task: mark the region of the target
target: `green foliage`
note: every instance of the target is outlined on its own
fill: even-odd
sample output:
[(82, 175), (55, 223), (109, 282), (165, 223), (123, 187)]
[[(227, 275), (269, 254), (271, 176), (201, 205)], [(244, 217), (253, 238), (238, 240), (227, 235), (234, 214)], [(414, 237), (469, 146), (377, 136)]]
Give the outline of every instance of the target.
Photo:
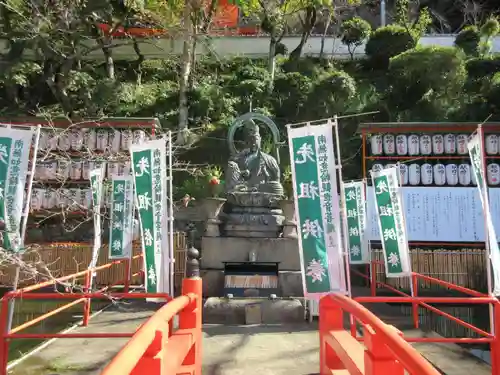
[(479, 47), (481, 39), (481, 36), (477, 27), (475, 26), (468, 26), (459, 32), (454, 42), (455, 46), (463, 50), (466, 55), (475, 56), (479, 55)]
[(412, 37), (416, 43), (425, 33), (432, 22), (432, 19), (429, 10), (426, 8), (421, 8), (416, 19), (410, 19), (410, 0), (396, 0), (396, 13), (395, 20), (396, 24), (402, 26)]
[(364, 41), (370, 36), (371, 30), (371, 26), (368, 22), (358, 16), (353, 18), (342, 23), (341, 28), (342, 41), (348, 48), (352, 59), (354, 52), (355, 48), (363, 44)]
[[(387, 96), (388, 105), (398, 111), (406, 121), (409, 114), (413, 116), (417, 115), (419, 120), (432, 120), (432, 118), (444, 118), (449, 111), (454, 109), (454, 103), (460, 95), (466, 78), (466, 71), (464, 59), (460, 51), (454, 48), (429, 46), (427, 47), (419, 47), (401, 54), (391, 59), (388, 73), (389, 81), (389, 90)], [(420, 108), (420, 113), (416, 113), (416, 108)]]
[(500, 29), (500, 25), (498, 21), (495, 17), (491, 17), (484, 23), (480, 30), (481, 36), (485, 37), (486, 38), (491, 38), (495, 36), (499, 33)]
[(365, 50), (366, 55), (379, 67), (385, 67), (388, 65), (390, 58), (400, 54), (415, 47), (417, 43), (407, 29), (401, 26), (395, 25), (391, 25), (379, 28), (372, 33), (367, 42)]

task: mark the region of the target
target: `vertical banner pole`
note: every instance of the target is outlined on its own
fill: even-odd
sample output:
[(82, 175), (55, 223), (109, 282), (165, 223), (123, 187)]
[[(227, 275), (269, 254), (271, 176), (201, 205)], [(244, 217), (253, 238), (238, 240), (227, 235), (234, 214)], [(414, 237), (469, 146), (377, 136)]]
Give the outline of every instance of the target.
[[(337, 115), (334, 115), (334, 122), (335, 138), (337, 158), (336, 159), (337, 165), (338, 183), (340, 187), (340, 196), (339, 215), (341, 219), (342, 227), (344, 235), (344, 255), (343, 253), (344, 260), (346, 284), (348, 297), (352, 299), (352, 289), (350, 271), (350, 258), (348, 246), (348, 234), (346, 231), (347, 225), (346, 204), (345, 200), (343, 179), (342, 170), (342, 164), (340, 151), (339, 136)], [(351, 331), (351, 335), (355, 337), (356, 335), (356, 322), (353, 315), (349, 313), (349, 318)]]
[[(401, 217), (403, 225), (403, 228), (407, 229), (406, 222), (406, 215), (404, 197), (402, 193), (402, 188), (403, 184), (402, 183), (400, 162), (396, 163), (397, 170), (397, 174), (398, 178), (397, 179), (399, 187), (398, 188), (398, 194), (400, 199), (401, 211)], [(410, 252), (409, 242), (407, 242), (408, 254), (408, 265), (409, 273), (408, 277), (409, 281), (410, 294), (412, 299), (415, 298), (415, 292), (413, 282), (413, 277), (411, 251)], [(418, 314), (419, 305), (413, 304), (413, 311)], [(414, 316), (414, 320), (415, 318), (417, 323), (419, 320), (419, 316)]]
[[(478, 126), (477, 132), (479, 140), (479, 150), (481, 161), (481, 172), (483, 176), (481, 180), (483, 183), (481, 187), (484, 196), (483, 207), (484, 226), (485, 236), (486, 266), (486, 270), (488, 294), (493, 297), (494, 293), (494, 288), (492, 278), (492, 264), (491, 260), (492, 252), (490, 240), (497, 242), (497, 238), (491, 238), (491, 236), (495, 236), (495, 233), (489, 233), (490, 225), (490, 220), (488, 217), (490, 211), (489, 202), (489, 192), (487, 180), (487, 175), (486, 160), (484, 146), (484, 133), (482, 125), (480, 123)], [(492, 304), (489, 304), (490, 333), (494, 334), (495, 330), (494, 308)], [(475, 181), (478, 181), (477, 177)]]
[[(24, 248), (30, 204), (33, 183), (36, 166), (39, 144), (41, 129), (41, 125), (37, 125), (36, 129), (34, 142), (33, 149), (33, 154), (31, 160), (31, 168), (29, 172), (28, 184), (27, 188), (26, 199), (23, 209), (23, 215), (21, 221), (20, 242), (20, 249)], [(15, 306), (15, 300), (11, 299), (9, 302), (9, 306), (7, 326), (7, 332), (11, 331)], [(19, 264), (16, 268), (15, 276), (12, 290), (15, 291), (18, 289), (20, 274), (20, 268)]]
[(174, 235), (174, 222), (173, 199), (173, 163), (172, 132), (168, 131), (167, 139), (168, 143), (168, 191), (167, 197), (168, 201), (168, 222), (169, 240), (170, 244), (169, 249), (170, 254), (169, 265), (169, 271), (170, 283), (169, 284), (170, 294), (173, 298), (174, 294), (174, 285), (175, 263), (176, 259), (175, 258)]

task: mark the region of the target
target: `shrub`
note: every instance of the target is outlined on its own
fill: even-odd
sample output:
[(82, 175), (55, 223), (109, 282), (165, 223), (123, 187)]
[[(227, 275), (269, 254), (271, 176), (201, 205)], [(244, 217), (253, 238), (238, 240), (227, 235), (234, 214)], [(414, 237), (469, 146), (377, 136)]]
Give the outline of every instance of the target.
[(371, 26), (368, 22), (363, 19), (358, 17), (355, 17), (351, 19), (344, 21), (341, 26), (342, 42), (347, 46), (352, 60), (354, 53), (355, 49), (363, 43), (370, 36), (371, 30)]
[(456, 47), (464, 51), (465, 55), (476, 56), (479, 54), (479, 48), (481, 37), (478, 28), (475, 26), (468, 26), (459, 32), (456, 38), (454, 43)]
[(372, 33), (367, 42), (365, 50), (366, 55), (377, 65), (380, 67), (387, 67), (389, 63), (390, 58), (398, 55), (415, 47), (417, 43), (405, 28), (397, 25), (391, 25), (379, 28)]

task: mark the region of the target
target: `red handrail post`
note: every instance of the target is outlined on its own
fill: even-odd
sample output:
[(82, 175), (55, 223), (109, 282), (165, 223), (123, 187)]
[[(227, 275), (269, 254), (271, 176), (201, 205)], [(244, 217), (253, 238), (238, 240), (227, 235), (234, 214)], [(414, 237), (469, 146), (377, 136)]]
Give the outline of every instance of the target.
[(377, 270), (377, 266), (376, 262), (372, 262), (374, 261), (370, 262), (370, 266), (371, 270), (370, 275), (370, 284), (371, 296), (374, 297), (376, 296), (377, 278), (377, 273), (376, 275)]
[(187, 366), (194, 369), (194, 374), (201, 374), (202, 368), (202, 311), (203, 307), (202, 302), (202, 279), (198, 276), (183, 279), (182, 286), (182, 294), (185, 295), (192, 294), (196, 295), (196, 299), (191, 301), (189, 305), (179, 313), (179, 329), (195, 329), (196, 335), (193, 345), (183, 361), (183, 366)]
[(132, 371), (129, 375), (140, 375), (147, 374), (156, 375), (162, 374), (162, 357), (158, 355), (162, 351), (164, 340), (164, 334), (161, 330), (157, 330), (153, 340), (140, 359)]
[[(90, 310), (91, 300), (92, 299), (88, 298), (84, 300), (83, 313), (83, 319), (82, 324), (84, 327), (89, 325), (88, 324), (90, 315)], [(90, 293), (90, 286), (92, 275), (92, 270), (88, 270), (85, 274), (84, 285), (84, 292), (86, 293)]]
[(129, 293), (131, 274), (132, 274), (131, 269), (131, 258), (129, 259), (125, 259), (124, 262), (125, 271), (124, 269), (125, 276), (124, 279), (125, 280), (124, 285), (124, 293)]
[(320, 346), (320, 375), (331, 374), (331, 369), (344, 369), (340, 359), (327, 342), (327, 338), (331, 330), (343, 330), (343, 311), (335, 305), (330, 296), (323, 296), (319, 302), (319, 324)]
[[(415, 329), (419, 329), (419, 303), (415, 302), (412, 302), (413, 320)], [(414, 273), (413, 272), (411, 277), (413, 296), (411, 297), (418, 297), (418, 278), (416, 274)]]
[(7, 332), (8, 309), (9, 307), (9, 299), (5, 297), (1, 298), (0, 311), (0, 332), (1, 336), (0, 347), (0, 375), (6, 375), (7, 373), (8, 358), (9, 348), (9, 339), (6, 338), (6, 335), (10, 332)]
[(491, 362), (492, 370), (492, 375), (500, 375), (500, 302), (495, 302), (494, 305), (494, 338), (490, 345)]
[(367, 349), (364, 356), (365, 370), (365, 375), (404, 375), (405, 370), (402, 364), (396, 360), (384, 340), (368, 325), (364, 326), (365, 345)]

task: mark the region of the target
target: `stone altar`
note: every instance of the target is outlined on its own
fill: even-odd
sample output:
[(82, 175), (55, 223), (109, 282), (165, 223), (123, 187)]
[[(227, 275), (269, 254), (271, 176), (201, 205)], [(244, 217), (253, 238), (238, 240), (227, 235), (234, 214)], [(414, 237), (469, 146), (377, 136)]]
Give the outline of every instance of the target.
[[(284, 199), (283, 187), (280, 181), (279, 155), (276, 149), (275, 157), (262, 150), (259, 122), (267, 126), (271, 131), (274, 144), (279, 144), (279, 133), (275, 124), (268, 118), (260, 114), (249, 113), (236, 119), (229, 131), (228, 140), (231, 156), (225, 172), (225, 190), (226, 200), (216, 220), (212, 218), (202, 239), (201, 273), (203, 278), (204, 297), (224, 297), (224, 262), (270, 262), (279, 262), (278, 288), (280, 297), (303, 297), (300, 258), (294, 219), (294, 205)], [(240, 128), (244, 130), (244, 148), (239, 152), (234, 145), (234, 134)], [(214, 222), (220, 223), (220, 232), (214, 231), (212, 227)]]

